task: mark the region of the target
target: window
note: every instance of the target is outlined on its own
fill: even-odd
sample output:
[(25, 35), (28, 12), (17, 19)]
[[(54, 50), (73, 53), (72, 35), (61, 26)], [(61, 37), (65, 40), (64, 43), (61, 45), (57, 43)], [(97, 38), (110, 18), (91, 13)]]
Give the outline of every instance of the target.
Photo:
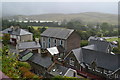
[(115, 74), (115, 78), (119, 78), (119, 75), (117, 74)]
[(50, 42), (48, 46), (50, 49)]
[(62, 39), (61, 41), (60, 39), (60, 45), (64, 44), (63, 43)]
[(74, 59), (72, 58), (70, 58), (69, 63), (71, 66), (74, 66)]
[(50, 41), (51, 43), (51, 39), (49, 37), (48, 39), (48, 48), (52, 47), (51, 46), (50, 44), (51, 44)]
[(76, 73), (74, 71), (73, 73), (73, 77), (76, 77)]
[(45, 41), (45, 38), (43, 36), (43, 41)]
[(43, 46), (41, 47), (45, 48), (45, 42), (43, 42)]
[(50, 43), (50, 38), (48, 38), (48, 42)]
[(56, 45), (57, 41), (55, 38), (54, 43), (55, 45), (53, 46), (58, 46)]

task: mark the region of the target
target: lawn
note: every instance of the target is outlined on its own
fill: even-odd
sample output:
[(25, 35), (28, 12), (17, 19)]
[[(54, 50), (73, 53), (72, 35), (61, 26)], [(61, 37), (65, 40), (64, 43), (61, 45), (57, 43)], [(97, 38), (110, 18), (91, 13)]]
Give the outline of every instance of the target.
[(118, 41), (118, 38), (110, 38), (106, 40), (110, 42), (114, 41)]

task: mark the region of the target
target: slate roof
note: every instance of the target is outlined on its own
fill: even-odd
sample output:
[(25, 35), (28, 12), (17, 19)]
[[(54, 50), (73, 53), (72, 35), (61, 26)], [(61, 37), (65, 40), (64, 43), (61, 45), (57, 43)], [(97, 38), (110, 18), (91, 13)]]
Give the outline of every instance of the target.
[(115, 54), (117, 55), (107, 53), (107, 54), (103, 52), (95, 51), (83, 48), (82, 47), (83, 58), (83, 62), (87, 64), (91, 64), (95, 59), (96, 61), (97, 67), (99, 67), (114, 71), (115, 70), (119, 68), (120, 68), (120, 54)]
[[(56, 64), (55, 63), (54, 67), (51, 68), (50, 73), (51, 75), (55, 76), (59, 75), (64, 76), (69, 68)], [(61, 74), (60, 75), (60, 73), (61, 73)]]
[(41, 35), (42, 36), (51, 37), (63, 39), (66, 39), (72, 34), (74, 30), (73, 29), (69, 29), (57, 28), (48, 28), (48, 29), (44, 31)]
[(33, 34), (23, 29), (17, 28), (19, 29), (13, 30), (12, 28), (8, 28), (4, 30), (3, 29), (2, 33), (6, 33), (14, 35), (22, 35)]
[(41, 47), (40, 45), (41, 44), (35, 41), (31, 41), (33, 42), (24, 42), (18, 43), (18, 49), (37, 49)]
[(78, 49), (73, 49), (72, 51), (76, 58), (79, 63), (82, 62), (82, 49), (80, 48), (76, 48)]
[(51, 60), (51, 58), (49, 56), (43, 57), (40, 55), (42, 54), (36, 53), (28, 60), (34, 63), (44, 67), (47, 68), (53, 63)]
[(104, 52), (107, 52), (108, 47), (111, 46), (112, 47), (111, 43), (106, 41), (96, 40), (91, 39), (89, 42), (89, 44), (90, 45), (83, 47), (87, 49), (87, 48), (92, 50)]

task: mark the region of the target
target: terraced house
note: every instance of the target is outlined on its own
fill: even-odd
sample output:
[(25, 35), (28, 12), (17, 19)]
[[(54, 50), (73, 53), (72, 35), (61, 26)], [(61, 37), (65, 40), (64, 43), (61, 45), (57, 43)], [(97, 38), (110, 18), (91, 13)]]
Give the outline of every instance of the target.
[(112, 47), (111, 47), (112, 45), (108, 42), (103, 39), (99, 38), (89, 38), (89, 45), (81, 48), (74, 49), (64, 58), (65, 62), (64, 63), (66, 64), (63, 64), (67, 67), (77, 70), (78, 73), (86, 77), (91, 79), (102, 80), (114, 80), (118, 79), (119, 80), (120, 78), (120, 54), (116, 54), (112, 52)]
[(80, 46), (79, 42), (80, 44), (80, 38), (76, 32), (74, 32), (76, 31), (72, 29), (68, 29), (54, 28), (48, 28), (48, 29), (44, 31), (41, 35), (41, 45), (43, 49), (50, 48), (51, 47), (60, 46), (60, 44), (63, 48), (64, 46), (65, 52), (68, 52), (72, 50), (73, 49), (81, 47)]

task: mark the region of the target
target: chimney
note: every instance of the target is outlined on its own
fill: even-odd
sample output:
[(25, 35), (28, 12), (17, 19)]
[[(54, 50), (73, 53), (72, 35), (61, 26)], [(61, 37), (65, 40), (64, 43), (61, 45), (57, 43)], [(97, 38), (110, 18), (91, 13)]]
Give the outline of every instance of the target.
[[(35, 38), (35, 42), (37, 46), (39, 43), (39, 38)], [(39, 53), (41, 53), (41, 49), (39, 47), (38, 52)]]
[(35, 38), (36, 46), (39, 42), (39, 38)]

